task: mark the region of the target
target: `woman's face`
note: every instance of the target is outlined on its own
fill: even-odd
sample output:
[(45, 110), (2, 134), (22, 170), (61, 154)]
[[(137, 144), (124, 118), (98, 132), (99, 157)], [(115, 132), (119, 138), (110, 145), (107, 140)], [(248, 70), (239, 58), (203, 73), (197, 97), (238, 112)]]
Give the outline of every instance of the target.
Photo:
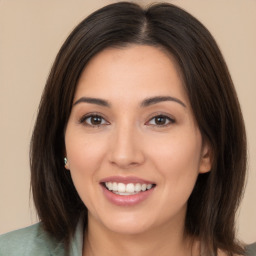
[(210, 171), (209, 147), (203, 144), (201, 135), (194, 119), (191, 107), (183, 86), (181, 77), (173, 59), (161, 50), (150, 46), (133, 45), (125, 48), (110, 48), (101, 52), (92, 59), (83, 72), (78, 83), (74, 98), (74, 102), (65, 135), (66, 152), (68, 160), (67, 170), (69, 169), (75, 186), (89, 213), (89, 224), (98, 226), (119, 233), (133, 234), (156, 230), (161, 227), (174, 227), (178, 226), (183, 228), (187, 202), (199, 173)]

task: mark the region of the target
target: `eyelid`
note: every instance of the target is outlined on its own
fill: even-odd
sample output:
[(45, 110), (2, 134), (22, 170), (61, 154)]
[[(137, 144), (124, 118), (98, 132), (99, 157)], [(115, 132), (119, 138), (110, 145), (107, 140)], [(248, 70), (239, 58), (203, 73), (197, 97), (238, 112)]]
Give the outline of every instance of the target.
[[(89, 127), (96, 127), (103, 126), (111, 124), (110, 123), (107, 119), (102, 113), (96, 112), (90, 112), (83, 115), (78, 119), (79, 124), (82, 124)], [(157, 112), (157, 113), (150, 114), (152, 115), (147, 119), (148, 121), (144, 124), (146, 125), (159, 127), (161, 128), (166, 127), (176, 122), (175, 118), (171, 115), (166, 113), (161, 112)], [(97, 125), (90, 124), (86, 123), (86, 119), (91, 117), (95, 117), (95, 116), (99, 117), (103, 119), (105, 123)], [(156, 117), (162, 117), (167, 119), (170, 121), (166, 124), (161, 125), (155, 124), (150, 124), (148, 123), (154, 119), (154, 118), (158, 118)]]
[[(150, 118), (148, 118), (148, 120), (145, 124), (147, 125), (159, 127), (161, 128), (166, 127), (176, 122), (175, 118), (169, 114), (164, 113), (160, 112), (152, 114)], [(163, 117), (168, 119), (169, 121), (168, 123), (163, 125), (159, 125), (155, 124), (156, 125), (150, 124), (148, 123), (155, 118), (157, 118), (158, 117)]]
[[(105, 118), (104, 115), (102, 113), (96, 112), (89, 112), (91, 113), (87, 113), (83, 115), (81, 115), (83, 116), (79, 118), (79, 124), (83, 124), (83, 125), (91, 127), (97, 127), (107, 125), (111, 123), (108, 121), (107, 120), (106, 116)], [(86, 120), (87, 119), (91, 117), (95, 117), (96, 116), (101, 118), (107, 123), (96, 125), (92, 125), (85, 122)]]

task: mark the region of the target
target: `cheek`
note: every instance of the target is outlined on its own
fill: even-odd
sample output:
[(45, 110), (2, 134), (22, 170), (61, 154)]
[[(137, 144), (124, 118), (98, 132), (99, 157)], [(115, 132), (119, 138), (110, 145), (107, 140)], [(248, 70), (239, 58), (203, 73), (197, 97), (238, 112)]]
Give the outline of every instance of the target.
[(65, 138), (66, 148), (66, 152), (69, 164), (69, 167), (72, 179), (77, 191), (85, 205), (90, 206), (92, 203), (91, 199), (91, 195), (93, 195), (93, 191), (95, 186), (98, 182), (98, 171), (103, 158), (104, 158), (104, 146), (97, 143), (100, 138), (95, 138), (95, 136), (86, 136), (82, 133), (75, 133), (67, 130)]
[(66, 145), (66, 151), (69, 163), (71, 177), (78, 194), (86, 207), (92, 212), (95, 213), (96, 206), (95, 203), (95, 197), (97, 196), (95, 193), (95, 186), (97, 186), (97, 174), (98, 166), (100, 161), (99, 160), (101, 156), (100, 147), (97, 147), (95, 143), (91, 143), (88, 140), (79, 138), (77, 141), (72, 135), (72, 141), (69, 141), (67, 136)]
[[(82, 134), (72, 134), (70, 137), (68, 132), (66, 135), (66, 148), (67, 156), (69, 161), (69, 165), (71, 172), (76, 172), (81, 174), (79, 175), (89, 175), (95, 171), (100, 164), (101, 160), (104, 156), (104, 150), (103, 139), (92, 136), (86, 136)], [(99, 139), (102, 142), (99, 145)]]
[(180, 134), (176, 135), (175, 133), (165, 137), (158, 139), (158, 141), (153, 141), (152, 143), (155, 147), (146, 147), (150, 150), (149, 153), (154, 160), (155, 163), (161, 165), (162, 167), (166, 166), (167, 167), (162, 169), (177, 171), (179, 173), (194, 170), (197, 172), (200, 163), (201, 151), (201, 146), (202, 142), (200, 134), (196, 132), (184, 132)]
[(167, 196), (173, 195), (173, 200), (183, 202), (187, 200), (191, 193), (195, 184), (198, 175), (201, 155), (201, 136), (196, 134), (191, 133), (187, 135), (184, 132), (183, 136), (173, 136), (167, 139), (161, 143), (155, 144), (156, 146), (151, 148), (152, 163), (158, 171), (162, 178), (165, 185), (165, 192)]

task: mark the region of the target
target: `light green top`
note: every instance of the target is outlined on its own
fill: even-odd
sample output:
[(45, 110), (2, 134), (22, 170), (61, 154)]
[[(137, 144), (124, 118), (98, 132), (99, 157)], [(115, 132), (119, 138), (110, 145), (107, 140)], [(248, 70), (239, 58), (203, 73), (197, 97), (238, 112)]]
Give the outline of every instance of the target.
[[(62, 243), (58, 242), (44, 231), (41, 224), (39, 223), (26, 228), (11, 232), (0, 236), (0, 256), (62, 256), (66, 255), (73, 256), (82, 256), (83, 240), (83, 224), (81, 220), (77, 226), (74, 236), (71, 242), (69, 253), (65, 253), (64, 247)], [(256, 256), (256, 243), (255, 243), (246, 247), (246, 256)]]
[(71, 242), (69, 253), (65, 252), (63, 243), (57, 241), (47, 233), (43, 229), (40, 223), (15, 231), (13, 231), (3, 235), (0, 235), (0, 256), (62, 256), (66, 255), (71, 256), (82, 256), (83, 238), (83, 225), (81, 220), (77, 226), (77, 227), (73, 238)]
[(249, 256), (256, 256), (256, 243), (249, 245), (246, 247), (246, 255)]

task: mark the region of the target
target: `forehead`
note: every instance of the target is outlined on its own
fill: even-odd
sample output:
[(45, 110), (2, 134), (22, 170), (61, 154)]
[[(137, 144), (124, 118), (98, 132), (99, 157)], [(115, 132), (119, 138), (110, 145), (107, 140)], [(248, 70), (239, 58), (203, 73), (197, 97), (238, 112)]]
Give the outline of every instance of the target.
[[(118, 97), (126, 98), (130, 96), (134, 98), (136, 93), (137, 96), (151, 97), (157, 95), (171, 94), (169, 95), (179, 97), (188, 102), (187, 96), (184, 89), (182, 77), (177, 64), (172, 56), (160, 48), (144, 45), (131, 45), (123, 48), (108, 48), (100, 52), (90, 60), (81, 75), (77, 85), (75, 96), (75, 101), (78, 97), (85, 96), (94, 96), (95, 92), (100, 97), (114, 97), (116, 93)], [(120, 96), (120, 90), (124, 92)]]

